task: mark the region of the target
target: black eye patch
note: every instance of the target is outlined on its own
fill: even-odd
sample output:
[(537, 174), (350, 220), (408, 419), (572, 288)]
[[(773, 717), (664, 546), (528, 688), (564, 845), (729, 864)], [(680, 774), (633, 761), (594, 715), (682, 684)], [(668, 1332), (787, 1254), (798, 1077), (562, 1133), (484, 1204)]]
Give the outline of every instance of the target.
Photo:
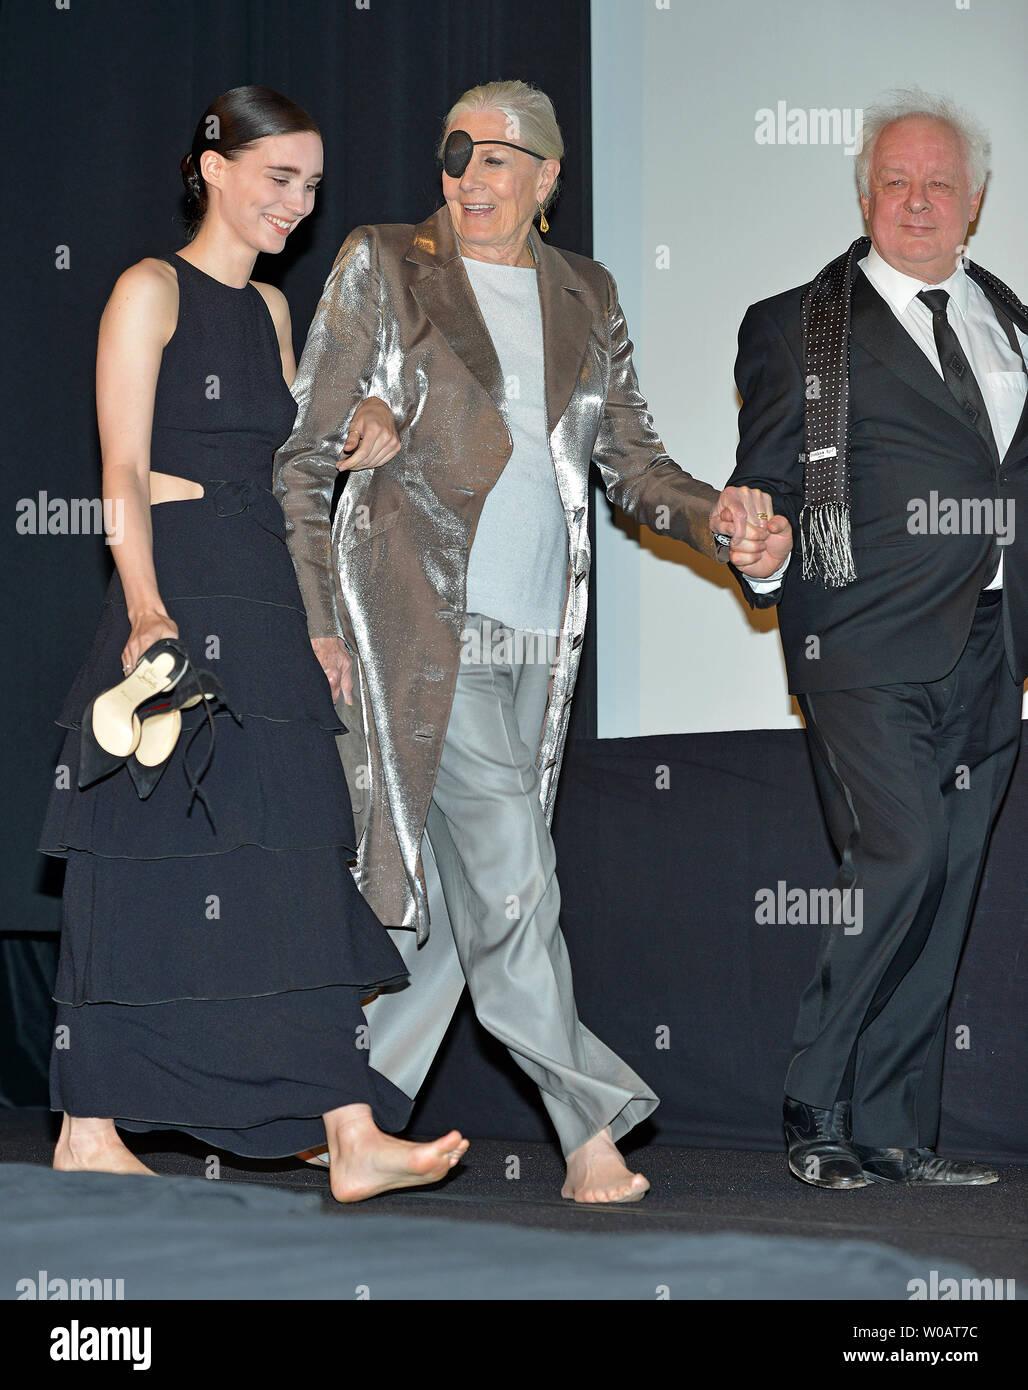
[(443, 166), (446, 173), (453, 178), (460, 178), (466, 170), (472, 157), (474, 147), (479, 144), (502, 145), (524, 152), (539, 160), (543, 160), (547, 157), (512, 142), (494, 139), (474, 141), (467, 131), (455, 129), (447, 137), (443, 152)]

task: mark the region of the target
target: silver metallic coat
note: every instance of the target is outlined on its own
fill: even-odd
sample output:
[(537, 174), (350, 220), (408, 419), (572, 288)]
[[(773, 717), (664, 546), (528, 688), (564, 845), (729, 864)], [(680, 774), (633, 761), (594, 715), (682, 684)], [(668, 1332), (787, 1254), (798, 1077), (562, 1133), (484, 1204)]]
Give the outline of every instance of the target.
[[(299, 408), (292, 435), (276, 456), (274, 480), (312, 636), (339, 635), (355, 657), (354, 707), (342, 706), (341, 750), (357, 815), (366, 815), (356, 872), (359, 888), (384, 923), (417, 929), (419, 943), (428, 936), (429, 918), (420, 848), (459, 668), (468, 557), (482, 505), (512, 452), (500, 365), (466, 273), (446, 206), (422, 223), (360, 226), (347, 237), (327, 279), (292, 389)], [(538, 754), (541, 802), (550, 823), (586, 620), (590, 550), (587, 528), (589, 463), (597, 463), (609, 500), (633, 517), (716, 558), (707, 518), (718, 492), (681, 470), (666, 454), (639, 390), (627, 330), (613, 279), (602, 263), (546, 245), (533, 226), (528, 238), (536, 261), (542, 318), (550, 447), (568, 530), (568, 584), (562, 628)], [(354, 410), (368, 396), (381, 397), (391, 408), (404, 447), (389, 463), (350, 473), (330, 529), (330, 510), (342, 448)]]

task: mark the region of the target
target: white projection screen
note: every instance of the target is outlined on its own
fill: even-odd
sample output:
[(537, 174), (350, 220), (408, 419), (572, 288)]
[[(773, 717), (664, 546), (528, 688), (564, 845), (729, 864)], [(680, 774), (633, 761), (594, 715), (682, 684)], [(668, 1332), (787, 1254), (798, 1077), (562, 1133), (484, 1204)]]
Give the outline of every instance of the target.
[[(856, 116), (889, 88), (916, 86), (946, 95), (973, 112), (992, 132), (992, 171), (968, 253), (1025, 296), (1028, 292), (1028, 191), (1023, 90), (1028, 38), (1027, 0), (712, 0), (592, 0), (594, 252), (614, 273), (634, 343), (640, 382), (668, 451), (688, 471), (720, 487), (734, 467), (738, 401), (733, 378), (738, 326), (749, 304), (806, 281), (864, 230), (856, 191), (851, 137)], [(604, 504), (601, 494), (597, 526), (598, 734), (602, 737), (787, 727), (801, 724), (787, 688), (773, 612), (748, 613), (730, 575), (679, 543), (638, 528)], [(808, 114), (838, 112), (828, 121)]]

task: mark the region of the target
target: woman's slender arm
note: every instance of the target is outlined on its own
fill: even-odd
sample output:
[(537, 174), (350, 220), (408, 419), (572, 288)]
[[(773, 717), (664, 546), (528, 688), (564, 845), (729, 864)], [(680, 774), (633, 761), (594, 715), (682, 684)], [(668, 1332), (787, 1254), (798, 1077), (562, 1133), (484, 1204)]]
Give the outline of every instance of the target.
[(632, 359), (632, 345), (613, 279), (608, 272), (608, 316), (610, 351), (610, 379), (603, 417), (593, 452), (611, 502), (642, 523), (684, 541), (711, 558), (718, 558), (711, 529), (715, 516), (731, 513), (731, 524), (722, 519), (720, 527), (735, 530), (730, 555), (737, 569), (755, 578), (777, 571), (792, 547), (792, 532), (787, 518), (772, 515), (771, 496), (759, 490), (721, 494), (706, 483), (691, 476), (667, 455), (640, 391)]
[(252, 283), (265, 300), (275, 328), (282, 365), (283, 376), (287, 386), (291, 387), (296, 374), (296, 365), (292, 337), (291, 321), (288, 302), (281, 290), (269, 284), (253, 281)]
[(153, 559), (150, 507), (150, 446), (156, 385), (163, 349), (176, 327), (178, 293), (173, 270), (154, 261), (142, 261), (124, 272), (116, 284), (102, 316), (98, 339), (96, 378), (97, 415), (103, 468), (102, 485), (105, 515), (116, 518), (118, 536), (111, 541), (113, 557), (123, 585), (131, 631), (123, 653), (123, 664), (131, 667), (152, 642), (179, 634), (159, 595)]
[(708, 517), (720, 494), (709, 485), (691, 476), (669, 457), (658, 434), (639, 386), (632, 358), (633, 348), (613, 278), (608, 273), (608, 318), (611, 361), (608, 394), (593, 456), (602, 476), (608, 498), (629, 515), (654, 529), (684, 541), (711, 558), (716, 558)]

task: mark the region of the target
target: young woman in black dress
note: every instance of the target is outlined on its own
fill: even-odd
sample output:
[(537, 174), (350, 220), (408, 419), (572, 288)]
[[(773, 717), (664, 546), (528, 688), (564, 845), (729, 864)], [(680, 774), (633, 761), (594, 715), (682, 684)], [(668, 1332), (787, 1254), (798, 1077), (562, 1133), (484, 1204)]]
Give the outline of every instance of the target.
[[(270, 491), (273, 453), (292, 428), (294, 364), (288, 307), (280, 290), (249, 280), (258, 253), (279, 254), (291, 232), (312, 210), (322, 163), (321, 135), (309, 114), (268, 88), (244, 87), (225, 93), (205, 112), (182, 170), (198, 231), (183, 251), (132, 265), (118, 280), (101, 320), (96, 366), (104, 497), (123, 524), (96, 638), (57, 721), (68, 729), (40, 848), (67, 860), (51, 1083), (52, 1107), (65, 1112), (53, 1167), (148, 1174), (115, 1130), (180, 1129), (214, 1146), (252, 1157), (281, 1157), (329, 1143), (331, 1191), (342, 1202), (442, 1178), (468, 1147), (456, 1130), (427, 1145), (391, 1137), (408, 1122), (410, 1100), (371, 1067), (361, 998), (405, 975), (402, 959), (354, 884), (347, 864), (355, 855), (352, 809), (333, 737), (341, 730), (326, 678), (312, 650), (278, 505)], [(125, 764), (79, 790), (83, 714), (93, 697), (122, 681), (155, 642), (179, 639), (196, 665), (216, 672), (230, 709), (214, 716), (215, 741), (200, 800), (190, 794), (188, 743), (208, 738), (204, 702), (181, 713), (182, 732), (153, 789)], [(391, 416), (382, 401), (363, 404), (345, 446), (355, 460), (388, 459), (398, 447)]]

